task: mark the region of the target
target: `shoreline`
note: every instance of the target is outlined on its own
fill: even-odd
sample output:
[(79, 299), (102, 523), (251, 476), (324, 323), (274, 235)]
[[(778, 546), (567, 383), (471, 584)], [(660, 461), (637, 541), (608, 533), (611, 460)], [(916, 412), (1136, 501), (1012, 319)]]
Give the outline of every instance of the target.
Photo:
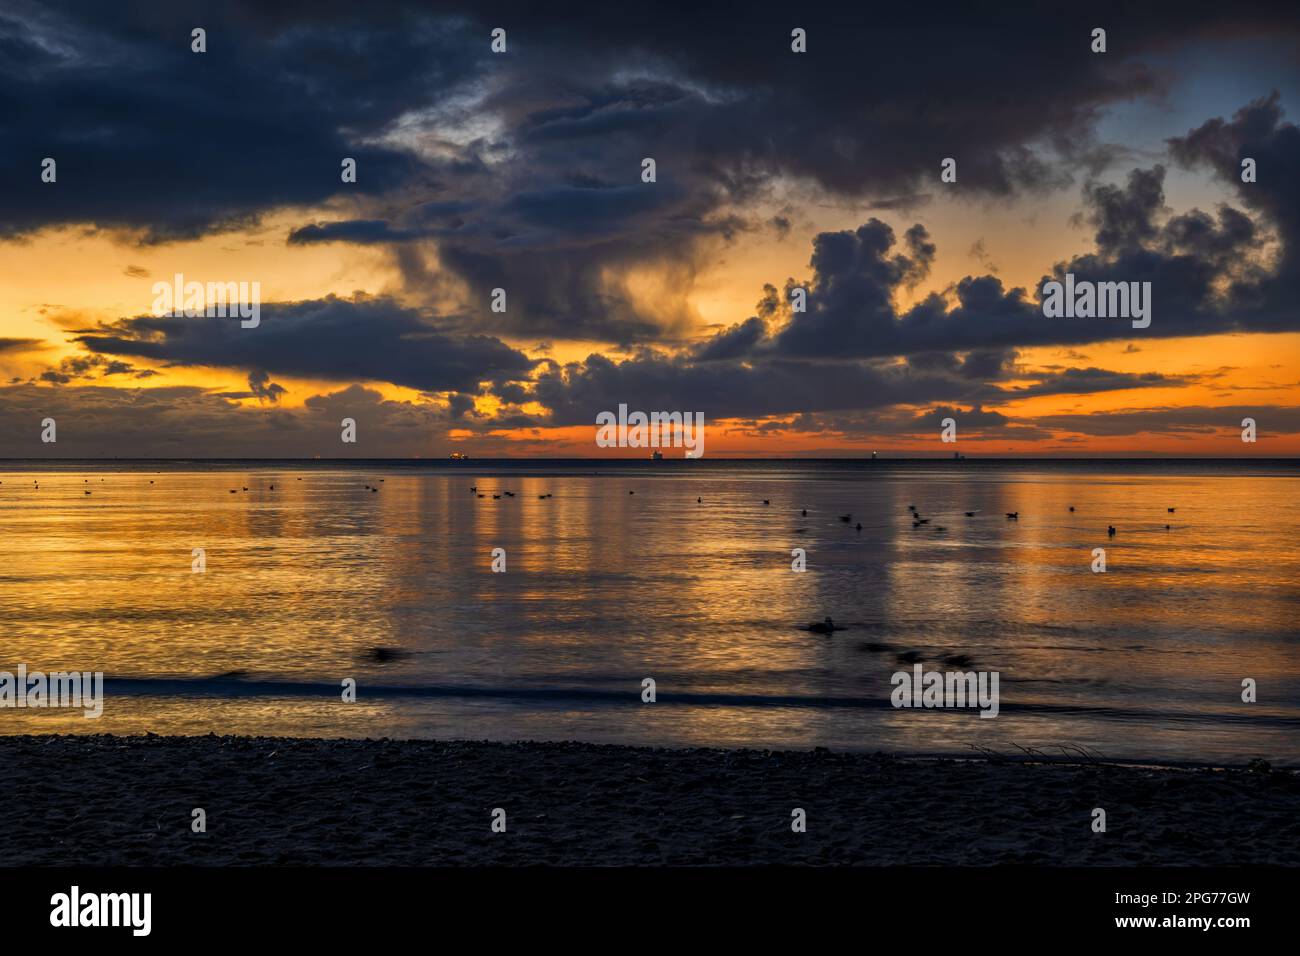
[[(75, 735), (0, 735), (0, 758), (16, 775), (10, 798), (0, 804), (0, 829), (51, 835), (4, 859), (7, 866), (157, 866), (340, 865), (367, 866), (536, 866), (954, 865), (1125, 866), (1300, 865), (1300, 775), (1297, 771), (1031, 760), (814, 750), (668, 749), (603, 744), (316, 738)], [(1092, 832), (1094, 808), (1106, 810), (1106, 833)], [(792, 831), (794, 809), (805, 810), (807, 832)], [(206, 814), (206, 833), (190, 829), (196, 807)], [(497, 808), (505, 811), (505, 832), (492, 832)]]

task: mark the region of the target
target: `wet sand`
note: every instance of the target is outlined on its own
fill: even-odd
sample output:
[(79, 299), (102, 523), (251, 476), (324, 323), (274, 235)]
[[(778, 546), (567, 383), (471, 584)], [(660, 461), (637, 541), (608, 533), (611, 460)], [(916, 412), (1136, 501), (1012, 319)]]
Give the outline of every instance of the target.
[[(1300, 777), (1298, 773), (913, 758), (855, 753), (701, 749), (673, 750), (580, 744), (338, 740), (230, 737), (95, 736), (0, 736), (0, 760), (11, 776), (0, 810), (6, 865), (617, 865), (1213, 865), (1300, 864)], [(1107, 833), (1091, 832), (1094, 807), (1107, 810)], [(806, 810), (807, 833), (791, 832), (792, 809)], [(192, 810), (206, 810), (207, 833), (191, 832)], [(491, 832), (494, 807), (506, 812), (506, 833)]]

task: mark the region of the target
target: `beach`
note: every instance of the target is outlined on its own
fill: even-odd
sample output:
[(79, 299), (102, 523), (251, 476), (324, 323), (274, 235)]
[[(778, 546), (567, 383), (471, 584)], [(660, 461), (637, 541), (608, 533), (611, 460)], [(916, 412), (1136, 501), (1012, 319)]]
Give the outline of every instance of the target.
[[(673, 749), (567, 743), (77, 735), (0, 736), (0, 759), (13, 777), (0, 810), (0, 829), (18, 849), (3, 856), (6, 866), (256, 866), (268, 865), (401, 866), (1079, 865), (1300, 865), (1300, 775), (1259, 766), (1224, 770), (990, 759), (955, 760), (819, 750)], [(1092, 832), (1094, 808), (1106, 810), (1106, 833)], [(806, 811), (806, 833), (792, 831), (792, 810)], [(205, 813), (206, 832), (193, 832), (194, 809)], [(494, 809), (504, 810), (504, 832), (493, 832)]]

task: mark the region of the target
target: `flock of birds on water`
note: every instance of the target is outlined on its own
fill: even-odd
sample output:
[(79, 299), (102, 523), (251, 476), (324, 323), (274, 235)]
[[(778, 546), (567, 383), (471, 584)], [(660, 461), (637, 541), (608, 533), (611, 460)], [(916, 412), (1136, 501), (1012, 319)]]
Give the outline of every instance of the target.
[[(821, 621), (808, 623), (805, 628), (809, 633), (828, 634), (849, 628), (834, 623), (832, 617), (828, 616)], [(499, 494), (491, 491), (479, 492), (478, 486), (470, 486), (469, 491), (479, 499), (501, 500), (503, 496), (507, 498), (516, 498), (516, 492), (502, 489)], [(930, 518), (923, 517), (914, 503), (907, 506), (914, 530), (930, 524)], [(1007, 521), (1018, 521), (1020, 517), (1019, 511), (1005, 513)], [(841, 523), (853, 523), (852, 513), (839, 515)], [(963, 512), (966, 518), (974, 518), (981, 512), (977, 509)], [(1117, 532), (1115, 525), (1108, 525), (1107, 530), (1108, 537), (1113, 538)], [(372, 493), (378, 493), (379, 487), (365, 484), (364, 489)], [(554, 498), (553, 493), (537, 494), (539, 500)], [(941, 525), (935, 525), (934, 532), (946, 532), (947, 528)], [(859, 532), (864, 528), (859, 521), (853, 526)], [(763, 506), (771, 506), (771, 499), (762, 499)], [(1176, 507), (1169, 507), (1165, 510), (1170, 514), (1176, 513)], [(39, 490), (39, 479), (33, 479), (35, 490)], [(801, 511), (801, 517), (807, 517), (808, 511), (805, 507)], [(229, 494), (237, 494), (241, 490), (232, 488)], [(808, 528), (796, 528), (794, 532), (805, 532)], [(1076, 509), (1072, 504), (1067, 510), (1073, 514)], [(249, 492), (248, 486), (241, 486), (243, 492)], [(84, 495), (89, 496), (93, 493), (86, 488)], [(635, 490), (627, 490), (630, 496), (635, 495)], [(274, 491), (276, 486), (270, 483), (269, 490)], [(1165, 524), (1165, 530), (1171, 530), (1171, 524)], [(702, 497), (697, 497), (697, 503), (703, 503)], [(386, 479), (380, 478), (378, 482), (383, 483)], [(83, 479), (84, 483), (89, 484), (89, 479)], [(151, 478), (149, 484), (155, 484)], [(298, 476), (297, 481), (304, 480)], [(106, 479), (100, 478), (102, 484)]]

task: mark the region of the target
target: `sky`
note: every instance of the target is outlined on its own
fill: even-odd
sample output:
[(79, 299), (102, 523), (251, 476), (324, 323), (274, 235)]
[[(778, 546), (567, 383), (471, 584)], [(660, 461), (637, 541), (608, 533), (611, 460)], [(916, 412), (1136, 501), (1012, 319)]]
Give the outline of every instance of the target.
[[(596, 415), (619, 408), (704, 414), (708, 456), (1292, 456), (1300, 450), (1300, 129), (1300, 17), (1276, 4), (1096, 5), (1064, 12), (1006, 3), (996, 13), (954, 5), (891, 6), (449, 3), (104, 3), (6, 1), (0, 16), (0, 457), (647, 457), (646, 449), (597, 447)], [(1071, 274), (1077, 282), (1150, 282), (1151, 322), (1044, 316), (1042, 284)], [(258, 283), (259, 323), (159, 309), (155, 282)], [(1256, 421), (1258, 441), (1242, 442), (1242, 419)], [(940, 423), (951, 418), (957, 442), (943, 443)], [(355, 443), (342, 442), (342, 420), (355, 421)]]

